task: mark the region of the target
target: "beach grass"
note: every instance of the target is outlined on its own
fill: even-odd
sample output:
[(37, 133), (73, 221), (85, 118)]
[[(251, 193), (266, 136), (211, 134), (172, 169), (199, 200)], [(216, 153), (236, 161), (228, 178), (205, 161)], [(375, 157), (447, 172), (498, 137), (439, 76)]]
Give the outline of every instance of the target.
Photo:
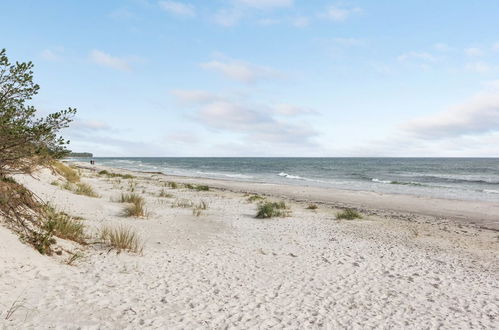
[(204, 213), (202, 212), (208, 208), (208, 204), (204, 201), (200, 201), (200, 202), (193, 206), (193, 215), (197, 216), (198, 217)]
[(265, 199), (266, 198), (257, 194), (249, 196), (247, 200), (249, 201), (247, 202), (250, 202), (261, 201)]
[(310, 210), (314, 210), (318, 209), (318, 206), (316, 204), (310, 204), (305, 208)]
[(76, 194), (91, 197), (99, 197), (98, 195), (90, 185), (85, 183), (76, 183), (76, 185), (74, 191)]
[(188, 189), (200, 191), (208, 191), (210, 190), (209, 186), (205, 185), (200, 185), (192, 184), (186, 183), (188, 184), (184, 184), (184, 187)]
[(166, 192), (163, 188), (158, 194), (159, 197), (166, 198), (173, 198), (174, 196), (173, 194)]
[(138, 233), (131, 228), (123, 225), (114, 228), (107, 226), (101, 228), (100, 233), (100, 239), (104, 242), (108, 244), (112, 247), (119, 251), (125, 250), (126, 251), (139, 254), (143, 252), (144, 244)]
[(176, 182), (170, 181), (166, 183), (165, 186), (167, 186), (172, 189), (176, 189), (178, 188), (178, 184)]
[(128, 174), (122, 174), (110, 172), (106, 170), (103, 170), (98, 173), (100, 175), (106, 176), (109, 178), (115, 178), (130, 179), (134, 179), (135, 177), (135, 176)]
[(257, 211), (256, 218), (264, 218), (281, 217), (285, 217), (290, 215), (289, 207), (286, 205), (284, 201), (279, 201), (281, 202), (267, 202), (259, 204), (258, 207)]
[(353, 209), (346, 209), (336, 214), (336, 219), (354, 220), (355, 219), (362, 219), (362, 215), (360, 213)]
[(80, 176), (77, 171), (61, 162), (57, 161), (52, 161), (51, 166), (55, 171), (55, 172), (64, 177), (67, 181), (72, 183), (76, 183), (80, 181)]
[(176, 199), (172, 204), (172, 209), (173, 207), (180, 208), (188, 208), (193, 207), (194, 203), (190, 200), (184, 199)]
[(45, 206), (45, 212), (47, 220), (45, 227), (54, 235), (60, 238), (74, 241), (81, 244), (85, 243), (85, 227), (82, 221), (70, 216), (63, 212), (57, 212), (54, 208), (50, 206)]

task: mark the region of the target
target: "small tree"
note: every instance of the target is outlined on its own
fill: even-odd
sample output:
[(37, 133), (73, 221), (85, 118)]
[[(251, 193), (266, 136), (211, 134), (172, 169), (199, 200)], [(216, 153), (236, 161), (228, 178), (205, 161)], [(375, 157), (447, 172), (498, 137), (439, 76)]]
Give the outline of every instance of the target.
[(39, 86), (33, 82), (32, 62), (11, 64), (6, 55), (6, 49), (1, 49), (0, 54), (0, 176), (4, 177), (8, 174), (17, 173), (29, 173), (35, 165), (42, 163), (48, 159), (61, 157), (67, 152), (65, 145), (69, 142), (58, 136), (58, 131), (68, 126), (76, 112), (76, 109), (70, 108), (49, 115), (45, 117), (36, 117), (36, 108), (25, 103), (38, 93)]
[(0, 53), (0, 217), (4, 218), (12, 229), (19, 234), (24, 241), (33, 246), (42, 253), (50, 254), (53, 242), (54, 227), (48, 216), (43, 202), (30, 191), (10, 178), (9, 174), (22, 173), (30, 173), (33, 168), (54, 158), (59, 158), (67, 152), (65, 145), (69, 142), (58, 136), (59, 130), (68, 126), (77, 110), (70, 108), (49, 115), (45, 117), (37, 117), (35, 108), (25, 103), (38, 93), (39, 86), (33, 82), (32, 62), (11, 64), (6, 55), (6, 50), (2, 49)]

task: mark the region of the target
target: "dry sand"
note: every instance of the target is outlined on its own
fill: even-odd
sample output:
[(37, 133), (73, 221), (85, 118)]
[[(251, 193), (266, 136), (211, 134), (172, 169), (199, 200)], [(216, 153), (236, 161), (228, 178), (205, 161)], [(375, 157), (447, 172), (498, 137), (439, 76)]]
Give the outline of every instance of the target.
[[(146, 241), (143, 255), (116, 252), (98, 245), (79, 246), (62, 240), (57, 242), (67, 250), (80, 250), (85, 255), (72, 266), (64, 264), (67, 253), (54, 257), (43, 256), (20, 242), (12, 232), (0, 225), (0, 327), (8, 329), (82, 329), (271, 328), (311, 329), (363, 328), (466, 329), (499, 329), (499, 232), (480, 227), (497, 228), (499, 206), (491, 203), (467, 202), (273, 185), (163, 176), (156, 174), (133, 174), (139, 177), (131, 180), (105, 178), (88, 169), (83, 169), (83, 181), (92, 185), (101, 197), (93, 198), (77, 195), (50, 184), (58, 178), (44, 169), (33, 177), (25, 176), (15, 178), (60, 210), (84, 218), (88, 233), (95, 233), (104, 225), (127, 225), (136, 229)], [(256, 204), (247, 202), (244, 191), (269, 195), (269, 199), (287, 199), (293, 213), (287, 218), (255, 219)], [(135, 191), (144, 197), (149, 214), (147, 219), (126, 218), (122, 216), (123, 204), (112, 202), (130, 187), (130, 181), (136, 182)], [(200, 217), (194, 216), (190, 208), (172, 208), (174, 201), (183, 199), (208, 202), (209, 207)], [(207, 192), (164, 188), (165, 181), (205, 183), (214, 188)], [(367, 215), (361, 220), (336, 220), (335, 215), (339, 206), (352, 206), (360, 209)], [(305, 209), (308, 199), (320, 202), (317, 211)], [(175, 198), (159, 198), (161, 188), (172, 194)]]

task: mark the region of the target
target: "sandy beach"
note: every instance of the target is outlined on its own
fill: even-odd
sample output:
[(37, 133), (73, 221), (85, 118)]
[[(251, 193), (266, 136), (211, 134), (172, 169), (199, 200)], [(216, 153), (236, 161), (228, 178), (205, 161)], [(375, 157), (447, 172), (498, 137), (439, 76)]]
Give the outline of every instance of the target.
[[(127, 226), (137, 231), (145, 243), (141, 254), (118, 252), (97, 244), (82, 245), (60, 239), (61, 255), (45, 256), (19, 241), (18, 237), (4, 226), (0, 226), (0, 327), (6, 329), (165, 329), (274, 328), (305, 329), (372, 328), (438, 329), (498, 329), (499, 320), (499, 205), (485, 202), (462, 201), (316, 188), (169, 176), (155, 173), (143, 173), (79, 164), (83, 182), (92, 186), (99, 197), (82, 196), (61, 188), (62, 178), (44, 168), (31, 176), (15, 176), (16, 180), (59, 210), (83, 219), (90, 243), (103, 226)], [(290, 207), (290, 216), (267, 219), (255, 219), (257, 203), (248, 201), (249, 194), (259, 194), (270, 200), (284, 200)], [(124, 217), (122, 204), (116, 202), (120, 194), (132, 191), (145, 198), (147, 218)], [(363, 214), (363, 220), (337, 220), (335, 214), (345, 207), (353, 207)], [(182, 201), (194, 204), (206, 202), (207, 208), (197, 215), (188, 207), (177, 207)], [(105, 168), (108, 172), (133, 174), (134, 179), (110, 178), (97, 173)], [(208, 185), (210, 191), (199, 191), (183, 186), (190, 183)], [(69, 266), (66, 259), (76, 251), (82, 256)], [(178, 183), (177, 190), (167, 186), (168, 181)], [(306, 209), (311, 202), (319, 206), (316, 210)]]

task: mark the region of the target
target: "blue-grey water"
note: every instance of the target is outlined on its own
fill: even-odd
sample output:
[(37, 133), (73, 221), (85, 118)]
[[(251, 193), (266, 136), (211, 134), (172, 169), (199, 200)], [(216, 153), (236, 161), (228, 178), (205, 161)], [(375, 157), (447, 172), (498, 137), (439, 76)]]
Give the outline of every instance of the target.
[(332, 187), (342, 189), (407, 194), (469, 200), (478, 200), (499, 202), (499, 158), (94, 158), (97, 164), (142, 171), (157, 171), (173, 175), (228, 179), (243, 181), (262, 182), (309, 186)]

